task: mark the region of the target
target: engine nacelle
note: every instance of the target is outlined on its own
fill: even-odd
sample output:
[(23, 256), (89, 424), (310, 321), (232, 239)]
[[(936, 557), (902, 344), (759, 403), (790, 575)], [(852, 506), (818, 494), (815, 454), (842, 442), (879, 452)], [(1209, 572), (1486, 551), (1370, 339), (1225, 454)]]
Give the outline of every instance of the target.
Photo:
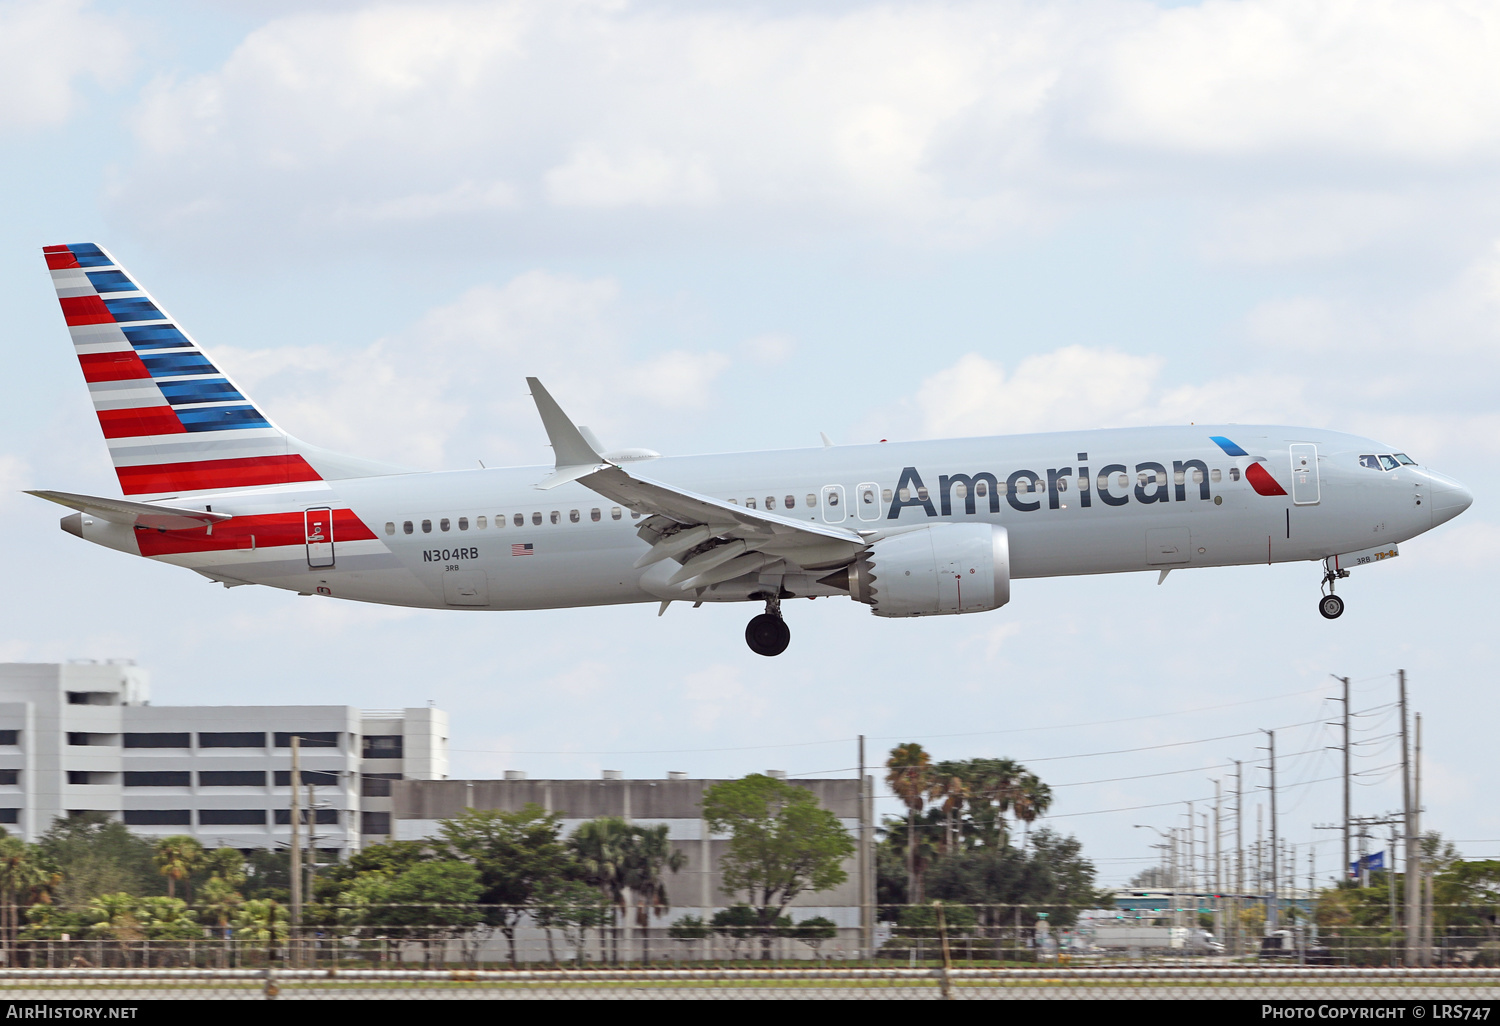
[(876, 616), (901, 617), (965, 613), (996, 609), (1006, 604), (1010, 596), (1010, 571), (1007, 529), (1001, 526), (975, 523), (967, 524), (941, 524), (898, 534), (878, 541), (847, 570), (851, 598), (870, 605)]

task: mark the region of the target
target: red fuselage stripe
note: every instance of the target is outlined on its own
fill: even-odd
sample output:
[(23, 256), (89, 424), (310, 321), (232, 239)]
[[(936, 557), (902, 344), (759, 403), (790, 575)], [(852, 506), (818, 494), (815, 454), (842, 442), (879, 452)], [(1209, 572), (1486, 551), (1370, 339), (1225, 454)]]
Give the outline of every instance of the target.
[[(136, 530), (136, 537), (142, 556), (252, 549), (260, 549), (281, 546), (300, 546), (306, 543), (304, 513), (292, 512), (238, 517), (215, 525), (210, 536), (206, 528), (176, 531)], [(333, 512), (333, 543), (372, 540), (377, 537), (350, 509), (340, 509)]]

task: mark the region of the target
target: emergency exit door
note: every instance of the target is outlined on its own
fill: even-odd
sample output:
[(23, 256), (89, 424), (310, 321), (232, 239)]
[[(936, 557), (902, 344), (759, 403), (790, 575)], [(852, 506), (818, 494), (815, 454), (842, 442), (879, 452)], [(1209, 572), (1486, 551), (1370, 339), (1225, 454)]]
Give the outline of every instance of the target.
[(335, 566), (333, 521), (331, 508), (306, 509), (304, 516), (307, 563), (310, 568), (326, 568)]

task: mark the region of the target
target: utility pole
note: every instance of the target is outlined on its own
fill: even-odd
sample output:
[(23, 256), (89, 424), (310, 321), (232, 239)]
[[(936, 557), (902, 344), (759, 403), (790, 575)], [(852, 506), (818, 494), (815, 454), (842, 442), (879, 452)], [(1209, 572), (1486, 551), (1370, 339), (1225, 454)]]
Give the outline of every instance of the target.
[(861, 732), (859, 739), (859, 945), (864, 951), (865, 960), (874, 957), (874, 922), (870, 907), (870, 819), (867, 815), (868, 802), (864, 792), (864, 736)]
[(1271, 876), (1270, 883), (1270, 904), (1268, 909), (1267, 924), (1268, 931), (1274, 931), (1278, 924), (1279, 879), (1278, 870), (1278, 831), (1275, 738), (1275, 730), (1265, 730), (1268, 739), (1270, 786)]
[(1416, 815), (1413, 800), (1409, 737), (1408, 707), (1405, 669), (1398, 670), (1404, 826), (1406, 845), (1405, 899), (1406, 965), (1418, 965), (1419, 938), (1415, 928), (1418, 923), (1418, 903), (1421, 860), (1416, 825)]
[(1343, 735), (1342, 753), (1343, 757), (1343, 856), (1341, 879), (1347, 879), (1350, 863), (1350, 839), (1351, 795), (1351, 751), (1350, 736), (1351, 722), (1350, 699), (1350, 677), (1343, 677), (1342, 717)]
[(290, 738), (291, 766), (290, 775), (290, 806), (291, 836), (289, 858), (290, 896), (291, 901), (290, 920), (290, 940), (294, 953), (302, 912), (302, 862), (299, 801), (301, 781), (300, 776), (300, 736), (293, 734)]
[(1418, 846), (1418, 965), (1429, 966), (1431, 959), (1431, 925), (1429, 921), (1430, 879), (1425, 866), (1420, 865), (1421, 825), (1421, 813), (1422, 809), (1421, 790), (1422, 720), (1420, 712), (1414, 715), (1415, 723), (1415, 736), (1413, 774), (1413, 824)]
[(1235, 833), (1236, 837), (1236, 846), (1235, 898), (1233, 904), (1236, 945), (1234, 950), (1238, 953), (1241, 947), (1240, 942), (1242, 926), (1239, 920), (1239, 913), (1243, 905), (1245, 890), (1245, 857), (1243, 835), (1243, 803), (1242, 764), (1240, 760), (1234, 760), (1236, 769)]
[(1212, 882), (1214, 891), (1215, 931), (1217, 938), (1222, 942), (1226, 934), (1223, 913), (1223, 902), (1224, 881), (1222, 859), (1222, 795), (1221, 780), (1214, 779), (1215, 790), (1213, 846), (1213, 873)]

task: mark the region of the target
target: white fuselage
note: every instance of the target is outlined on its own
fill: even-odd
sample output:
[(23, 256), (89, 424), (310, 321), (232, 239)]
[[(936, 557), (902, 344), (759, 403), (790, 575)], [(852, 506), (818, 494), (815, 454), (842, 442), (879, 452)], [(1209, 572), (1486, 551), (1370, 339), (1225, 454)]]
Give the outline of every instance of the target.
[[(1368, 439), (1317, 429), (1245, 426), (1193, 426), (1109, 430), (660, 458), (627, 464), (630, 473), (685, 490), (799, 519), (850, 527), (873, 541), (889, 534), (944, 522), (985, 522), (1008, 529), (1012, 578), (1027, 578), (1321, 559), (1405, 541), (1460, 513), (1471, 501), (1459, 483), (1419, 465), (1369, 468), (1359, 458), (1393, 451)], [(233, 515), (210, 530), (155, 532), (83, 517), (82, 534), (89, 540), (194, 569), (226, 584), (250, 583), (367, 602), (438, 608), (530, 609), (682, 599), (743, 600), (756, 596), (755, 582), (731, 582), (687, 595), (665, 581), (673, 561), (634, 568), (648, 547), (631, 512), (575, 481), (544, 492), (535, 487), (550, 468), (525, 467), (367, 477), (230, 491), (154, 497), (158, 501)], [(810, 565), (769, 572), (790, 596), (847, 594), (819, 581), (824, 569)], [(1260, 494), (1245, 472), (1257, 461), (1286, 494)], [(1293, 474), (1293, 446), (1314, 446), (1313, 473)], [(1212, 436), (1226, 436), (1248, 454), (1232, 457)]]

